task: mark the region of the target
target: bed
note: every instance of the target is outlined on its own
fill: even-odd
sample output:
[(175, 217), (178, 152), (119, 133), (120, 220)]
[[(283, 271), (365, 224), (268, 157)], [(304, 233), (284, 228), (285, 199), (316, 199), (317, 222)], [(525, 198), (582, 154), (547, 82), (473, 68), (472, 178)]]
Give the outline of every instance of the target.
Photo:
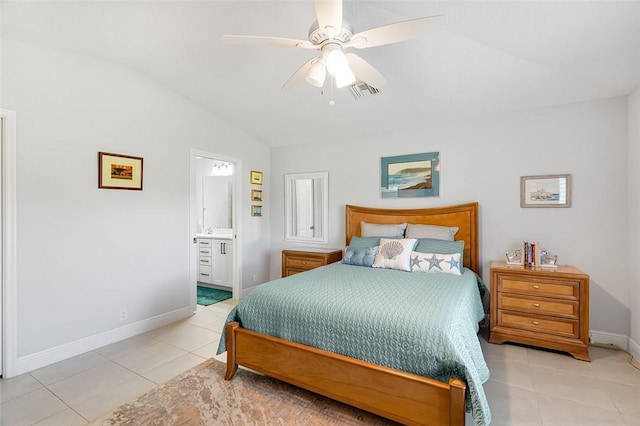
[[(489, 376), (477, 338), (478, 322), (483, 316), (480, 292), (477, 221), (479, 215), (477, 202), (455, 206), (429, 209), (377, 209), (346, 205), (346, 244), (362, 234), (361, 224), (427, 224), (458, 228), (455, 239), (464, 242), (462, 275), (411, 273), (389, 269), (367, 268), (336, 263), (261, 285), (239, 303), (229, 316), (217, 353), (227, 352), (227, 380), (231, 380), (238, 367), (242, 366), (404, 424), (464, 425), (466, 406), (472, 408), (475, 425), (489, 424), (490, 414), (482, 386)], [(393, 305), (377, 305), (378, 300), (388, 300)], [(355, 301), (350, 301), (350, 294), (355, 295)], [(395, 281), (394, 287), (386, 284)]]

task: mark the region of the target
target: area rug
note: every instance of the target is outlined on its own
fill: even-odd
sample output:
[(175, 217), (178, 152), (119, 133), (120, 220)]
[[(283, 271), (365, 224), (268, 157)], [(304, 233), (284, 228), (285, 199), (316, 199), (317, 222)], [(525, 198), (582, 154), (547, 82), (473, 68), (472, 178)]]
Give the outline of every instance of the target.
[(152, 390), (135, 400), (120, 407), (109, 415), (93, 423), (93, 425), (145, 426), (150, 425), (174, 426), (219, 425), (226, 426), (265, 425), (397, 425), (388, 420), (273, 379), (242, 369), (229, 381), (224, 381), (225, 363), (211, 359), (203, 363)]
[(232, 292), (213, 288), (201, 286), (197, 286), (197, 304), (199, 305), (208, 306), (219, 302), (225, 300), (232, 298)]

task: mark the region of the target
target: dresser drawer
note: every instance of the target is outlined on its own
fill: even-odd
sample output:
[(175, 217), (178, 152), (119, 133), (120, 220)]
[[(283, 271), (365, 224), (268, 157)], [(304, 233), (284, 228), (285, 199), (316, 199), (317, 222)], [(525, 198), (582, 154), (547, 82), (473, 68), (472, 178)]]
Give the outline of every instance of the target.
[(198, 240), (199, 242), (199, 247), (202, 248), (209, 248), (213, 246), (213, 243), (211, 239), (202, 239), (202, 238)]
[(289, 257), (286, 262), (286, 267), (289, 269), (296, 268), (294, 269), (306, 270), (313, 269), (324, 265), (323, 259), (301, 258)]
[(498, 326), (500, 326), (551, 334), (564, 337), (575, 338), (579, 338), (579, 321), (559, 318), (542, 317), (511, 312), (509, 311), (498, 310)]
[(209, 256), (210, 257), (204, 256), (200, 256), (199, 261), (200, 265), (203, 266), (211, 266), (212, 262), (212, 258)]
[(499, 278), (498, 287), (498, 292), (520, 293), (518, 294), (541, 296), (563, 298), (577, 300), (580, 298), (579, 283), (575, 281), (565, 281), (537, 279), (528, 279), (528, 277), (521, 277), (503, 276)]
[(511, 294), (498, 293), (498, 309), (514, 310), (545, 315), (555, 315), (575, 319), (579, 318), (579, 303), (575, 301), (559, 299), (549, 299), (523, 296)]

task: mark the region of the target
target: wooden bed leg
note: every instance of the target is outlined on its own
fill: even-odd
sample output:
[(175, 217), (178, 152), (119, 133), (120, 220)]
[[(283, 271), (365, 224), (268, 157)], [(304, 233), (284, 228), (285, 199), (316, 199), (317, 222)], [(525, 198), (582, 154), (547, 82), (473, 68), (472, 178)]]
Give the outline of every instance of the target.
[(226, 329), (226, 336), (227, 358), (227, 364), (226, 373), (224, 379), (229, 380), (233, 377), (236, 372), (238, 368), (236, 361), (236, 339), (235, 332), (238, 327), (239, 329), (239, 323), (234, 321), (227, 324)]
[(466, 385), (462, 380), (454, 378), (449, 380), (450, 390), (450, 426), (461, 426), (465, 424), (466, 409), (465, 396)]

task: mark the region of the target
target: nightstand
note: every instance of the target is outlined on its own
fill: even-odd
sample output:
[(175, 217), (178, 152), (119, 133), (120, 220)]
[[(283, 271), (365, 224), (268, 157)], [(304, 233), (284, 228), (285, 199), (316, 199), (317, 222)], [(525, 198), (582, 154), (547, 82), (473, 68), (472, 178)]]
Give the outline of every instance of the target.
[(297, 248), (297, 249), (282, 250), (282, 277), (285, 277), (339, 261), (342, 259), (342, 250), (330, 248)]
[(577, 359), (589, 361), (589, 276), (575, 267), (569, 266), (559, 266), (555, 268), (529, 268), (500, 261), (493, 261), (491, 265), (491, 293), (490, 342), (500, 344), (508, 341), (567, 352)]

